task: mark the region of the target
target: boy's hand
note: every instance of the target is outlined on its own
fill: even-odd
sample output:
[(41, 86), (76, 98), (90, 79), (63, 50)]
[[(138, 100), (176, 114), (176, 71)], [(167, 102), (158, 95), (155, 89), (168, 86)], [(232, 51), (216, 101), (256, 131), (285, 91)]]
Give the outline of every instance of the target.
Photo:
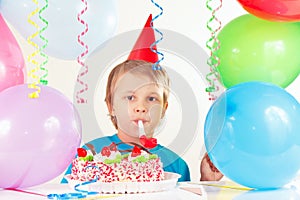
[(205, 153), (204, 157), (202, 159), (200, 167), (201, 178), (200, 181), (219, 181), (223, 176), (223, 175), (214, 165), (211, 161), (207, 153)]

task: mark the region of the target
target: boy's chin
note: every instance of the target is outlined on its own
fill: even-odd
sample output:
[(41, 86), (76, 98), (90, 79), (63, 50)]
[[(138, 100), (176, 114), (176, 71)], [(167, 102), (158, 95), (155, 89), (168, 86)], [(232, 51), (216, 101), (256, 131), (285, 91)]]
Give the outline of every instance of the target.
[(125, 136), (127, 137), (134, 138), (139, 138), (139, 133), (138, 133), (135, 131), (126, 131), (122, 130), (120, 131), (119, 129), (119, 133), (120, 133)]

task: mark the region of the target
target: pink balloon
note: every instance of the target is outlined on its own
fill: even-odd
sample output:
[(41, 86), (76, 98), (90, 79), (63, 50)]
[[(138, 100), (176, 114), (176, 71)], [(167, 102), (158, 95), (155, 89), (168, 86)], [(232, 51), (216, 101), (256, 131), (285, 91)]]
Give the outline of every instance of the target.
[(73, 104), (60, 92), (50, 87), (40, 85), (41, 89), (40, 96), (35, 99), (28, 98), (28, 94), (36, 90), (28, 89), (27, 83), (9, 88), (0, 93), (0, 178), (0, 188), (21, 188), (33, 186), (49, 181), (62, 173), (68, 166), (75, 155), (81, 141), (81, 121), (78, 113)]
[(24, 60), (22, 52), (14, 36), (7, 25), (3, 18), (1, 14), (0, 15), (0, 92), (5, 89), (12, 86), (19, 84), (23, 84), (24, 82), (24, 76), (23, 72), (24, 66)]
[(21, 84), (25, 83), (24, 82), (24, 74), (22, 69), (11, 67), (5, 66), (7, 67), (1, 67), (0, 65), (0, 92), (5, 89), (10, 87), (13, 86)]

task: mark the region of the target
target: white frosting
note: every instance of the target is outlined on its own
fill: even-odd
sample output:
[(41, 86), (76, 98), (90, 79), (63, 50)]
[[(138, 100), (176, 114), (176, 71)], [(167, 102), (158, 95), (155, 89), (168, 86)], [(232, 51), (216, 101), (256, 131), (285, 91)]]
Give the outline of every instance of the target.
[(94, 160), (95, 162), (102, 161), (102, 162), (107, 159), (112, 160), (116, 159), (117, 155), (121, 156), (121, 153), (118, 151), (111, 151), (111, 152), (110, 156), (102, 156), (101, 153), (100, 153), (96, 155), (94, 155)]

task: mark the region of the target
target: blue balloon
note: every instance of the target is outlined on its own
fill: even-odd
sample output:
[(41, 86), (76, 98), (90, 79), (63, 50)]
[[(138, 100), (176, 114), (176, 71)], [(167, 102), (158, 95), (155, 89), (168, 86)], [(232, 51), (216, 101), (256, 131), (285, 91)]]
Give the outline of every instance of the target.
[(300, 108), (299, 104), (295, 98), (283, 89), (273, 84), (260, 82), (246, 82), (234, 86), (223, 93), (212, 105), (206, 117), (204, 128), (204, 138), (205, 144), (209, 157), (215, 165), (225, 176), (238, 183), (245, 186), (258, 189), (265, 189), (278, 188), (288, 183), (296, 176), (297, 172), (300, 168)]
[[(48, 24), (48, 27), (39, 17), (39, 12), (33, 15), (29, 18), (41, 28), (39, 29), (46, 28), (41, 34), (48, 41), (47, 43), (37, 35), (31, 39), (35, 43), (40, 47), (47, 44), (44, 51), (47, 55), (66, 60), (74, 60), (80, 55), (86, 51), (86, 49), (78, 40), (78, 35), (85, 34), (79, 38), (88, 48), (88, 54), (113, 36), (116, 30), (118, 18), (117, 11), (117, 0), (87, 0), (87, 6), (81, 1), (50, 0), (47, 7), (45, 1), (39, 1), (38, 7), (33, 1), (23, 0), (14, 1), (8, 0), (0, 0), (0, 12), (5, 19), (26, 39), (38, 31), (38, 29), (28, 21), (28, 17), (39, 7), (41, 12), (40, 16), (46, 20)], [(80, 20), (87, 24), (88, 29), (86, 32), (86, 26), (81, 23)], [(85, 12), (84, 10), (86, 6), (87, 10)], [(80, 14), (83, 10), (84, 14)]]

